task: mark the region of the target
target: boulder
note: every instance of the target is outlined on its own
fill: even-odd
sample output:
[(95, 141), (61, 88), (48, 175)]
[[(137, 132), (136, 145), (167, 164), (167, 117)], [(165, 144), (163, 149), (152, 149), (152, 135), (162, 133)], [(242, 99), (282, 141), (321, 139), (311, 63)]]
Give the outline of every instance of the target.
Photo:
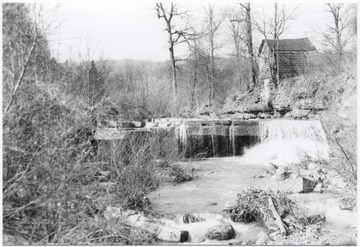
[(235, 237), (235, 231), (232, 225), (228, 223), (223, 223), (212, 227), (209, 229), (208, 230), (206, 234), (206, 237), (211, 240), (229, 240)]
[(271, 118), (271, 117), (270, 113), (264, 112), (260, 113), (259, 112), (258, 117), (261, 119)]
[(339, 208), (343, 210), (349, 210), (351, 211), (355, 209), (356, 207), (356, 199), (350, 197), (349, 197), (342, 198), (340, 202)]
[(237, 203), (235, 199), (234, 201), (226, 201), (226, 203), (225, 203), (223, 211), (227, 212), (227, 211), (231, 210), (234, 206), (236, 206)]
[(151, 128), (158, 127), (159, 123), (157, 122), (146, 122), (145, 127), (147, 128)]
[(303, 180), (303, 190), (300, 192), (306, 193), (314, 191), (315, 188), (318, 183), (319, 182), (315, 180), (311, 180), (307, 178), (302, 178)]
[(317, 184), (318, 184), (318, 181), (314, 181), (306, 178), (300, 177), (291, 177), (283, 181), (277, 181), (271, 186), (273, 190), (278, 190), (289, 193), (305, 193), (312, 192)]
[(273, 115), (273, 118), (280, 118), (281, 116), (281, 114), (279, 112), (275, 111)]
[(140, 214), (134, 214), (136, 215), (131, 215), (127, 217), (126, 222), (126, 224), (130, 226), (139, 228), (150, 233), (155, 234), (157, 238), (163, 241), (170, 242), (184, 242), (188, 241), (189, 237), (189, 233), (188, 231), (184, 231), (174, 227), (169, 226), (156, 223), (151, 221), (146, 217)]
[(131, 123), (133, 124), (135, 128), (140, 128), (145, 126), (145, 122), (135, 121)]

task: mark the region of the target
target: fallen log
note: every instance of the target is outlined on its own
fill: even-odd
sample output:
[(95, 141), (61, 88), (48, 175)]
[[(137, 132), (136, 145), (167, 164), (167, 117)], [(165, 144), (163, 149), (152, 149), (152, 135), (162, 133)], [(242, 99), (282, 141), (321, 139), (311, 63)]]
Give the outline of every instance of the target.
[(269, 208), (271, 211), (276, 221), (276, 223), (278, 226), (282, 235), (285, 236), (286, 234), (286, 230), (282, 222), (281, 218), (277, 212), (274, 205), (271, 197), (268, 197), (268, 200)]

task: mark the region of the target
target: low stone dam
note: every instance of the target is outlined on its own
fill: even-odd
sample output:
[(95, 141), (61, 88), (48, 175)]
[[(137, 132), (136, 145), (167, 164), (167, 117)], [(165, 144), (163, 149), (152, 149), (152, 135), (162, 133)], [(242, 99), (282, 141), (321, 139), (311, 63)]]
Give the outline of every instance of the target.
[(197, 157), (215, 157), (236, 156), (244, 154), (244, 151), (257, 144), (267, 145), (269, 149), (277, 149), (285, 155), (291, 156), (293, 160), (301, 153), (310, 153), (326, 159), (328, 155), (326, 135), (319, 120), (299, 120), (283, 119), (261, 120), (229, 120), (217, 119), (213, 120), (191, 119), (159, 119), (147, 123), (140, 127), (114, 128), (98, 128), (95, 134), (95, 140), (110, 140), (127, 138), (128, 134), (142, 135), (146, 134), (151, 135), (155, 135), (162, 139), (172, 140), (174, 146), (178, 148), (178, 153), (182, 155), (186, 158)]

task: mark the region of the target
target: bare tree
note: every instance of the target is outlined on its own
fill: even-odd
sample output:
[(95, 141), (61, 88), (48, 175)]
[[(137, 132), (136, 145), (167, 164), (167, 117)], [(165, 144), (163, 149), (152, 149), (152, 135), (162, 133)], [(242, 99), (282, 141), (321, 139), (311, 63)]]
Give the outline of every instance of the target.
[(250, 83), (252, 84), (252, 88), (253, 88), (257, 85), (256, 78), (256, 69), (255, 58), (253, 48), (252, 29), (252, 28), (251, 7), (249, 3), (244, 4), (240, 4), (244, 11), (244, 14), (245, 18), (244, 18), (246, 26), (245, 32), (246, 36), (246, 44), (248, 49), (248, 53), (250, 60), (251, 68)]
[(329, 29), (328, 33), (322, 33), (325, 39), (336, 51), (339, 60), (342, 60), (344, 51), (344, 47), (347, 45), (350, 40), (351, 36), (351, 32), (348, 30), (351, 24), (350, 16), (351, 5), (342, 3), (327, 3), (328, 11), (332, 14), (333, 20), (333, 25)]
[[(264, 37), (266, 40), (270, 37), (277, 41), (276, 44), (276, 49), (278, 49), (278, 40), (283, 33), (289, 28), (292, 22), (296, 16), (296, 12), (299, 6), (299, 4), (293, 7), (287, 7), (284, 3), (280, 6), (276, 3), (274, 3), (273, 16), (272, 18), (266, 18), (263, 12), (263, 16), (258, 18), (258, 21), (255, 21), (254, 24), (256, 28)], [(274, 67), (271, 72), (276, 78), (275, 85), (279, 84), (278, 61), (279, 63), (278, 53), (275, 53), (275, 61), (277, 61)]]
[(187, 35), (186, 39), (187, 41), (188, 47), (191, 53), (189, 58), (191, 66), (192, 74), (192, 81), (190, 89), (190, 98), (191, 110), (194, 110), (196, 106), (196, 97), (195, 93), (198, 82), (199, 64), (200, 48), (200, 44), (199, 44), (201, 36), (202, 36), (202, 32), (198, 33), (196, 32), (194, 28), (192, 28), (192, 32)]
[(206, 14), (206, 18), (207, 26), (206, 31), (208, 39), (209, 45), (209, 52), (208, 56), (209, 60), (208, 72), (209, 90), (209, 105), (213, 105), (212, 104), (214, 100), (214, 81), (216, 76), (215, 73), (215, 50), (219, 48), (215, 43), (215, 38), (217, 35), (220, 26), (224, 18), (218, 19), (216, 19), (215, 13), (214, 9), (215, 9), (214, 5), (209, 4), (206, 8), (204, 5), (204, 10)]
[(173, 114), (175, 114), (177, 109), (177, 68), (176, 64), (177, 60), (175, 54), (174, 47), (178, 44), (185, 42), (183, 38), (186, 30), (176, 30), (173, 22), (173, 18), (177, 16), (182, 18), (188, 11), (179, 12), (176, 4), (171, 3), (170, 9), (167, 10), (162, 3), (156, 3), (156, 8), (158, 19), (164, 19), (166, 23), (166, 30), (168, 34), (168, 47), (170, 54), (170, 58), (172, 69), (172, 74), (173, 96)]
[(229, 25), (228, 25), (230, 33), (230, 37), (231, 41), (232, 42), (235, 49), (235, 53), (232, 55), (236, 57), (237, 72), (238, 76), (238, 80), (240, 87), (243, 87), (246, 86), (248, 90), (248, 84), (243, 83), (242, 80), (241, 59), (241, 58), (246, 56), (246, 54), (243, 54), (245, 49), (244, 45), (245, 45), (246, 41), (243, 29), (241, 25), (244, 21), (241, 17), (237, 11), (232, 8), (230, 9), (229, 9), (227, 14), (230, 21)]
[(293, 7), (287, 7), (287, 5), (283, 4), (279, 7), (278, 3), (274, 3), (273, 17), (269, 18), (265, 17), (265, 12), (262, 16), (258, 16), (257, 21), (254, 22), (255, 28), (263, 35), (265, 39), (271, 37), (274, 39), (279, 39), (282, 34), (289, 28), (292, 22), (296, 17), (296, 12), (299, 6), (299, 4)]

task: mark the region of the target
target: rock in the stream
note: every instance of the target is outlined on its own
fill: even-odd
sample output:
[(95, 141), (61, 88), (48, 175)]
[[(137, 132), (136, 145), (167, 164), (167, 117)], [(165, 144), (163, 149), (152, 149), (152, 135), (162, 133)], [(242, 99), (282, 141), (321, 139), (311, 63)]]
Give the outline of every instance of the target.
[(318, 183), (318, 181), (311, 180), (307, 178), (302, 178), (303, 180), (303, 190), (300, 192), (306, 193), (314, 191), (315, 188)]
[(236, 206), (237, 203), (236, 200), (232, 200), (234, 201), (226, 201), (226, 203), (225, 203), (223, 211), (227, 212), (227, 211), (231, 210), (234, 206)]
[(184, 242), (188, 241), (189, 236), (189, 232), (187, 231), (183, 231), (177, 228), (160, 224), (156, 223), (157, 222), (152, 222), (146, 217), (140, 214), (134, 214), (136, 215), (132, 215), (128, 216), (126, 220), (126, 224), (130, 226), (139, 228), (145, 231), (152, 233), (156, 235), (158, 239), (168, 242)]
[(197, 215), (192, 214), (188, 213), (186, 214), (184, 214), (183, 217), (183, 222), (187, 224), (189, 223), (200, 222), (204, 221), (206, 220), (202, 218)]
[(228, 223), (224, 223), (217, 225), (208, 229), (207, 234), (206, 232), (206, 237), (211, 240), (229, 240), (235, 237), (235, 231), (232, 225)]
[(355, 207), (356, 209), (356, 199), (350, 197), (346, 198), (347, 197), (343, 198), (342, 198), (340, 202), (339, 208), (343, 210), (350, 210), (350, 211), (354, 210)]
[(315, 187), (318, 183), (318, 181), (314, 181), (306, 178), (300, 177), (292, 177), (294, 178), (289, 178), (283, 181), (277, 181), (277, 186), (280, 191), (282, 191), (290, 193), (308, 193), (313, 191)]

